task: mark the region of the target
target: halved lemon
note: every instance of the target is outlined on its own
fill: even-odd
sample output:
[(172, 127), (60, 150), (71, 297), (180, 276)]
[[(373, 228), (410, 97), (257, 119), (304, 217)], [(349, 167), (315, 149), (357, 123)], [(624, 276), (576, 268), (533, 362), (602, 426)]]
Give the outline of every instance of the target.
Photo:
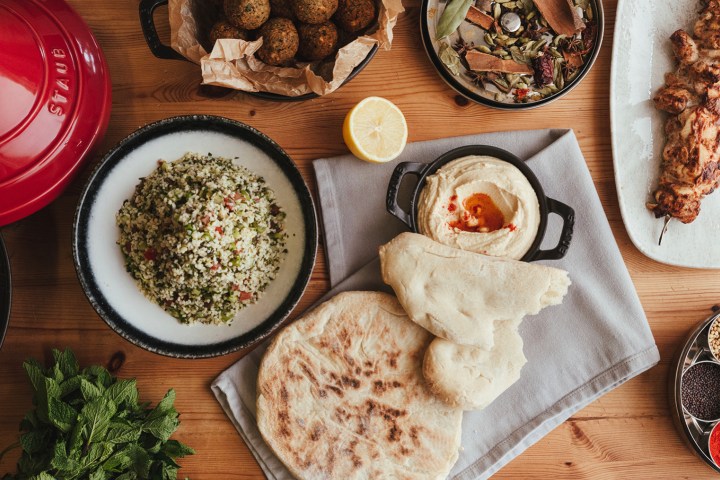
[(377, 163), (385, 163), (398, 157), (402, 152), (407, 142), (408, 128), (404, 116), (399, 108), (389, 100), (379, 97), (368, 97), (360, 102), (348, 112), (343, 125), (343, 137), (346, 144), (352, 153), (361, 160)]

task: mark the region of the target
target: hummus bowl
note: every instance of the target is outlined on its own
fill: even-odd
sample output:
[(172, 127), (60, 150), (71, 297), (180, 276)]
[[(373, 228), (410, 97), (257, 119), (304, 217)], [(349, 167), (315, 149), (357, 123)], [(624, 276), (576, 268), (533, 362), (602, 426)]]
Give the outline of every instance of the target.
[[(574, 210), (567, 205), (546, 196), (536, 176), (524, 162), (509, 152), (495, 147), (479, 145), (469, 145), (452, 150), (430, 163), (403, 162), (396, 167), (389, 183), (386, 202), (388, 212), (399, 219), (415, 232), (424, 234), (443, 244), (469, 251), (494, 256), (518, 259), (523, 261), (556, 260), (564, 257), (572, 240), (574, 221)], [(563, 223), (559, 241), (554, 248), (547, 250), (540, 249), (547, 227), (550, 213), (560, 216)], [(418, 176), (418, 182), (411, 194), (409, 210), (405, 210), (399, 205), (398, 194), (405, 175)], [(483, 212), (482, 216), (475, 217), (470, 211)]]

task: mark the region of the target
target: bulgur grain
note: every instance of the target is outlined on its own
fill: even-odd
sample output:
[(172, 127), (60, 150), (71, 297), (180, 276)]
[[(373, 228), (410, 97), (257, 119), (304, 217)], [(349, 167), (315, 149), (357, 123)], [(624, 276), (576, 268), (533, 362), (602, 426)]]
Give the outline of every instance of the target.
[(139, 182), (132, 197), (124, 202), (115, 219), (120, 231), (119, 245), (125, 257), (127, 269), (136, 280), (145, 295), (183, 323), (199, 322), (217, 324), (229, 323), (240, 308), (255, 301), (276, 274), (285, 252), (284, 213), (276, 203), (274, 192), (265, 185), (264, 179), (235, 164), (229, 159), (189, 153), (174, 162), (159, 161), (157, 169)]

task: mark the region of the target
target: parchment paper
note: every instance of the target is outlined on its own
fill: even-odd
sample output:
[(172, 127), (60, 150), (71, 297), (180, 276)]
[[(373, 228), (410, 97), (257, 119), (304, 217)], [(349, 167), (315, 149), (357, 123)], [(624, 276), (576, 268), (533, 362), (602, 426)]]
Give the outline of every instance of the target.
[[(267, 92), (290, 96), (298, 96), (313, 92), (322, 95), (332, 92), (344, 82), (355, 67), (363, 61), (374, 46), (389, 50), (393, 39), (393, 29), (400, 13), (404, 11), (401, 0), (378, 0), (378, 24), (372, 33), (361, 36), (339, 49), (334, 60), (309, 63), (299, 63), (298, 68), (276, 67), (264, 64), (253, 55), (262, 45), (262, 39), (251, 41), (228, 39), (218, 40), (213, 47), (208, 45), (207, 34), (220, 10), (221, 2), (217, 0), (169, 0), (169, 19), (171, 30), (171, 47), (190, 60), (200, 65), (204, 84), (222, 86), (249, 92)], [(197, 1), (202, 1), (202, 8), (198, 7)], [(209, 55), (205, 47), (211, 48)]]

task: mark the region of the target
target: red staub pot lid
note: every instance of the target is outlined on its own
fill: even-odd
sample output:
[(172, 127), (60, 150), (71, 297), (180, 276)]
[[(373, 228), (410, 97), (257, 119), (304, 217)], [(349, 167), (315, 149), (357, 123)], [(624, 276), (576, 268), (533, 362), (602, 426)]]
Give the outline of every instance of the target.
[(106, 131), (111, 105), (111, 84), (106, 62), (99, 46), (86, 24), (63, 0), (1, 0), (0, 5), (0, 227), (33, 213), (54, 200), (74, 177), (89, 152)]

